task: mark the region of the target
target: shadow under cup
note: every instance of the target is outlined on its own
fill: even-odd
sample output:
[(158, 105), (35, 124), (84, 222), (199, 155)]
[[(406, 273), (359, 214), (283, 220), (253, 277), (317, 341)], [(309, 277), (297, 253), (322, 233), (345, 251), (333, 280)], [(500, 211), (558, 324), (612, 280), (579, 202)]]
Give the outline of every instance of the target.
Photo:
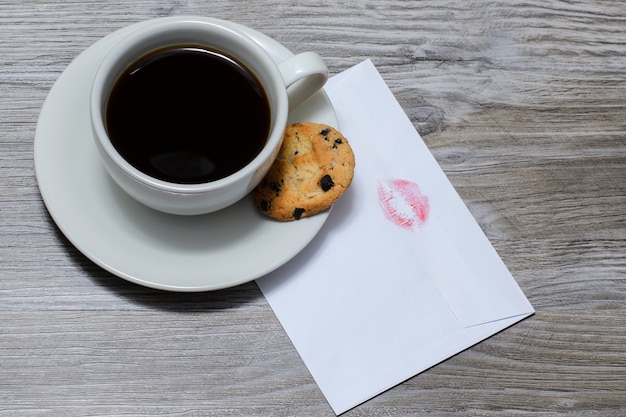
[(267, 172), (278, 152), (287, 118), (289, 104), (285, 83), (276, 64), (263, 49), (243, 33), (218, 23), (199, 21), (172, 21), (145, 27), (120, 42), (103, 61), (92, 90), (92, 125), (98, 148), (107, 171), (128, 194), (152, 208), (174, 214), (201, 214), (221, 209), (237, 201), (251, 191)]

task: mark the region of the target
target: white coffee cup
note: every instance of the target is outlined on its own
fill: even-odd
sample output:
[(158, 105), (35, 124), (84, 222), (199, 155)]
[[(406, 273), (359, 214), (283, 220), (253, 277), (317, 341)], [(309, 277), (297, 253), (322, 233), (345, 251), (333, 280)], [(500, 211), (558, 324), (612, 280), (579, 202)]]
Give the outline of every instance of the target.
[[(227, 21), (210, 18), (182, 16), (155, 19), (145, 22), (127, 35), (107, 54), (97, 72), (92, 86), (90, 108), (92, 129), (97, 148), (106, 169), (115, 182), (132, 197), (151, 208), (171, 214), (194, 215), (209, 213), (227, 207), (247, 195), (263, 178), (275, 159), (280, 147), (289, 112), (317, 92), (327, 80), (327, 69), (320, 56), (312, 52), (299, 54), (279, 63), (274, 62), (264, 49), (235, 25)], [(246, 165), (226, 177), (201, 183), (188, 184), (169, 181), (157, 178), (135, 167), (120, 154), (112, 142), (107, 127), (106, 114), (109, 95), (119, 77), (130, 65), (151, 52), (175, 45), (193, 45), (222, 53), (240, 62), (255, 76), (266, 93), (270, 109), (269, 133), (266, 141), (260, 152)], [(241, 115), (241, 123), (246, 123), (245, 115)]]

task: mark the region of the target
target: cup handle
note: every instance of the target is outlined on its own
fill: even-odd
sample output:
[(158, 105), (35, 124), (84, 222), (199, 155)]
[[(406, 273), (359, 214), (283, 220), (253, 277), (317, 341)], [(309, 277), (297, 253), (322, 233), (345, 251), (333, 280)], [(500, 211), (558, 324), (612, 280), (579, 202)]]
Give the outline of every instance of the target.
[(317, 53), (308, 51), (291, 57), (279, 64), (278, 68), (284, 80), (287, 90), (289, 101), (289, 111), (293, 110), (303, 103), (323, 87), (328, 78), (328, 70), (322, 59)]

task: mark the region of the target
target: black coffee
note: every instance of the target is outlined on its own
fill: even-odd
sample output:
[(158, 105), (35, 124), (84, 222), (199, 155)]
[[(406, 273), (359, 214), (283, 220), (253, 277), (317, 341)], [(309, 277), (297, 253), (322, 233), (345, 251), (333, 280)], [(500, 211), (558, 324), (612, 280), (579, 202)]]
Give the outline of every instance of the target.
[(117, 80), (110, 94), (106, 111), (106, 126), (111, 141), (120, 154), (132, 165), (146, 174), (166, 181), (184, 184), (202, 183), (223, 178), (239, 170), (254, 158), (264, 146), (268, 137), (270, 121), (270, 110), (267, 95), (254, 75), (239, 63), (219, 53), (195, 47), (174, 47), (154, 52), (142, 58), (128, 68)]

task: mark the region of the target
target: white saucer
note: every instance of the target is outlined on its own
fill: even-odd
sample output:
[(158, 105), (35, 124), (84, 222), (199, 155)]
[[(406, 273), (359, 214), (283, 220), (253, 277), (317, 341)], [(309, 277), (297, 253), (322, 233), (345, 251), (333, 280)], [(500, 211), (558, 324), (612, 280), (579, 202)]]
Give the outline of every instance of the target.
[[(34, 154), (36, 175), (41, 194), (49, 212), (60, 229), (76, 248), (99, 266), (126, 280), (149, 287), (172, 291), (209, 291), (235, 286), (258, 278), (278, 268), (300, 252), (318, 233), (328, 216), (329, 212), (290, 223), (276, 222), (258, 213), (249, 197), (232, 206), (210, 215), (187, 217), (168, 215), (147, 208), (126, 195), (109, 177), (99, 159), (92, 137), (89, 119), (89, 97), (92, 80), (103, 57), (124, 33), (142, 24), (138, 23), (113, 33), (88, 48), (69, 65), (53, 86), (42, 108), (35, 136)], [(328, 97), (322, 90), (291, 115), (289, 122), (312, 121), (338, 127), (337, 119)], [(261, 33), (242, 27), (243, 31), (261, 45), (278, 63), (293, 54), (288, 49)]]

